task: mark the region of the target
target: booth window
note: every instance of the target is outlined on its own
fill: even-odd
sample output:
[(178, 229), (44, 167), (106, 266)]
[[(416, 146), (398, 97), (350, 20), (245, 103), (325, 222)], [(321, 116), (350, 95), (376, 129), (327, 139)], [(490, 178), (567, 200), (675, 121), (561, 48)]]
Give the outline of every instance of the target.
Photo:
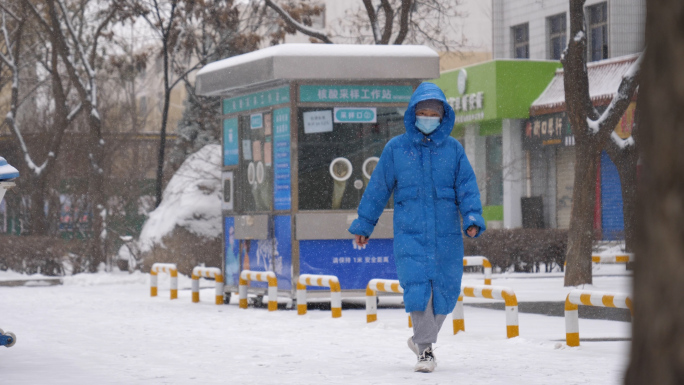
[(376, 122), (336, 122), (333, 116), (335, 109), (331, 108), (300, 108), (298, 112), (298, 185), (300, 210), (355, 210), (358, 206), (370, 176), (387, 142), (393, 137), (404, 133), (403, 116), (405, 109), (396, 107), (358, 108), (357, 113), (376, 111)]
[(239, 135), (240, 159), (236, 185), (248, 187), (235, 190), (236, 195), (237, 212), (264, 212), (273, 210), (273, 169), (272, 164), (273, 144), (272, 122), (270, 113), (239, 116)]

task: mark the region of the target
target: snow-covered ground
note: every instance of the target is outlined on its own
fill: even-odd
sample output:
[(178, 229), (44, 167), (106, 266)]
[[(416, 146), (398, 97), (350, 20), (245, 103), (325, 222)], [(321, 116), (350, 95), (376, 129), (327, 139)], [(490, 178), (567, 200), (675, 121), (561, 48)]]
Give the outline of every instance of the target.
[[(310, 310), (306, 316), (298, 316), (295, 311), (268, 312), (263, 308), (238, 309), (235, 296), (230, 305), (213, 305), (213, 282), (202, 282), (201, 304), (191, 303), (190, 278), (180, 277), (179, 300), (169, 300), (168, 281), (160, 275), (158, 298), (149, 297), (149, 275), (134, 273), (84, 274), (65, 278), (62, 286), (28, 287), (0, 287), (0, 327), (17, 335), (17, 344), (10, 349), (0, 348), (0, 383), (5, 384), (410, 384), (620, 384), (627, 361), (631, 323), (580, 319), (581, 347), (570, 348), (565, 345), (564, 318), (520, 313), (520, 337), (506, 340), (504, 311), (465, 307), (466, 332), (453, 336), (450, 316), (441, 332), (436, 351), (438, 366), (434, 373), (424, 374), (411, 371), (416, 359), (406, 346), (406, 340), (411, 334), (404, 309), (380, 307), (377, 322), (367, 325), (363, 309), (344, 309), (342, 319), (332, 319), (329, 311)], [(563, 287), (561, 274), (494, 274), (493, 284), (515, 289), (519, 301), (563, 301), (568, 289)], [(631, 280), (621, 265), (596, 265), (593, 290), (629, 292)], [(464, 281), (481, 285), (481, 274), (467, 274)], [(20, 279), (20, 275), (0, 271), (0, 280)], [(587, 341), (583, 339), (615, 339), (611, 341)], [(381, 298), (381, 305), (393, 301)]]

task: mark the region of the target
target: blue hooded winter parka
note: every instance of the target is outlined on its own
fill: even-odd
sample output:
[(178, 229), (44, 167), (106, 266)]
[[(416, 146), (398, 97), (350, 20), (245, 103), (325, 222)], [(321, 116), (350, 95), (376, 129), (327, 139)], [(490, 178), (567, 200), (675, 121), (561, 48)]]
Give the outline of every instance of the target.
[[(461, 144), (450, 136), (455, 120), (455, 115), (441, 90), (434, 84), (426, 82), (418, 86), (411, 98), (404, 119), (406, 133), (393, 138), (386, 145), (364, 193), (358, 209), (358, 216), (349, 229), (352, 234), (370, 236), (392, 193), (394, 193), (394, 254), (399, 281), (404, 291), (404, 303), (407, 312), (425, 311), (432, 290), (434, 314), (449, 314), (455, 306), (459, 296), (463, 267), (463, 241), (458, 212), (463, 219), (464, 230), (473, 225), (480, 227), (477, 237), (485, 230), (479, 191), (474, 173)], [(438, 128), (429, 135), (425, 135), (415, 127), (415, 109), (417, 102), (436, 98), (444, 103), (444, 115)]]

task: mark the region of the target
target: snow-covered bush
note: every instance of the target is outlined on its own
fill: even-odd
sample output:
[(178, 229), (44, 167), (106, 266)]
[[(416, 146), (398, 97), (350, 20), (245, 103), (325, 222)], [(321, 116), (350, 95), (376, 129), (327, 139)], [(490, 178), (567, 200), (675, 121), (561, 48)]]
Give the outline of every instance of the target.
[(215, 143), (204, 147), (187, 158), (173, 176), (164, 191), (161, 205), (151, 212), (143, 227), (136, 245), (143, 259), (143, 269), (149, 269), (152, 263), (157, 262), (177, 263), (180, 271), (189, 275), (191, 268), (199, 264), (218, 266), (221, 260), (221, 244), (220, 237), (222, 233), (221, 194), (220, 168), (221, 164), (221, 147)]

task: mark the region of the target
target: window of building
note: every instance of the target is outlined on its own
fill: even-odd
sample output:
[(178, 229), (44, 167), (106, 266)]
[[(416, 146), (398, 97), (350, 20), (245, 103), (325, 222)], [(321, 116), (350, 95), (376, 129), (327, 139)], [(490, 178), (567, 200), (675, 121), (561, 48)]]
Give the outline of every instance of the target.
[(560, 60), (563, 53), (567, 45), (566, 13), (557, 15), (547, 18), (548, 42), (548, 57), (552, 60)]
[(588, 39), (589, 61), (595, 61), (609, 58), (608, 57), (608, 42), (607, 3), (604, 2), (587, 8), (588, 20)]
[(525, 23), (517, 26), (512, 27), (513, 47), (513, 57), (519, 59), (529, 59), (529, 24)]

